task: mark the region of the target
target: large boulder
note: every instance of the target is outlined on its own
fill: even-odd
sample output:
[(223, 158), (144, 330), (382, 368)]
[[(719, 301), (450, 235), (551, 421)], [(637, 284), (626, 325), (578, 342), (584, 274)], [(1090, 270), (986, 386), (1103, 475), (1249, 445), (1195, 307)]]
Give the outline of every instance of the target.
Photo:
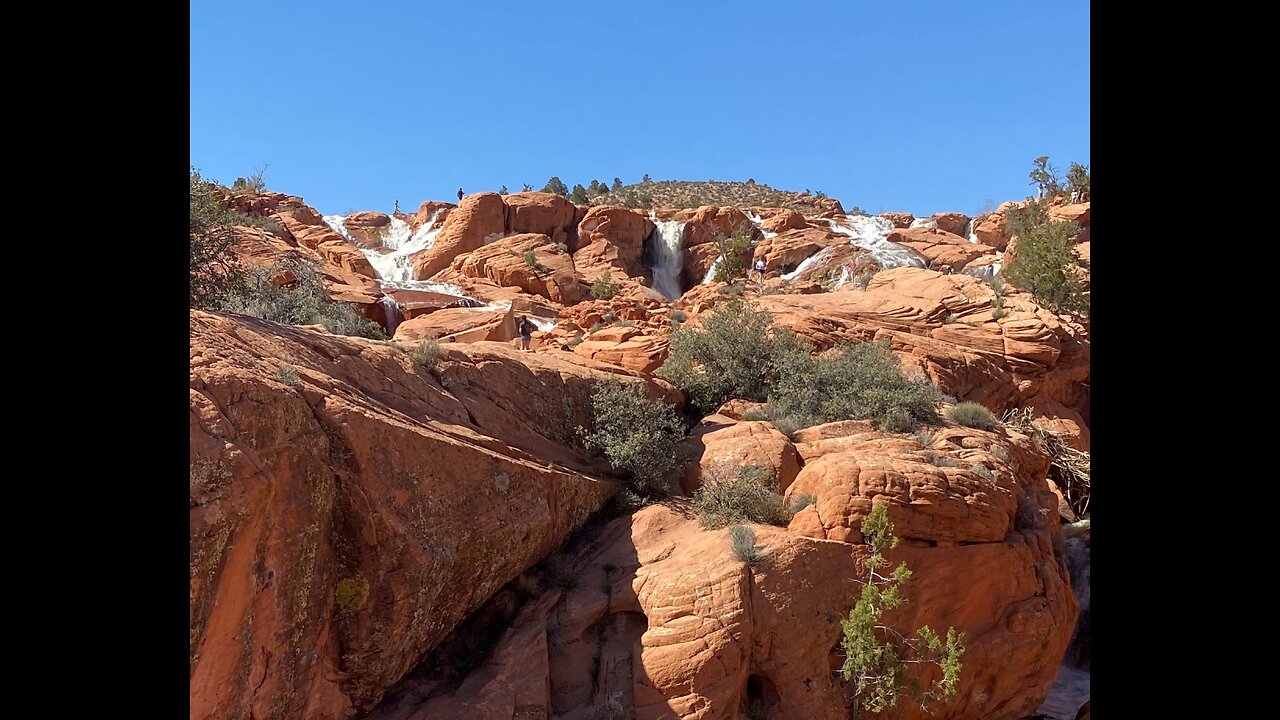
[(704, 418), (684, 442), (684, 450), (692, 460), (681, 480), (682, 490), (691, 495), (708, 480), (730, 478), (740, 466), (755, 465), (763, 468), (774, 476), (778, 484), (771, 489), (781, 493), (786, 491), (800, 471), (799, 457), (791, 441), (768, 422), (736, 420), (722, 411)]
[(639, 211), (625, 208), (608, 206), (597, 206), (589, 209), (577, 227), (577, 248), (574, 252), (573, 261), (580, 276), (593, 280), (606, 272), (636, 277), (643, 275), (646, 269), (642, 263), (645, 241), (653, 232), (655, 225), (648, 217)]
[(501, 196), (495, 193), (479, 193), (465, 197), (458, 207), (450, 211), (439, 234), (431, 247), (414, 257), (413, 278), (418, 279), (427, 279), (449, 266), (456, 256), (482, 247), (488, 241), (502, 236), (506, 229), (506, 207)]
[(631, 370), (636, 372), (649, 374), (654, 372), (665, 362), (668, 352), (668, 342), (666, 338), (645, 334), (633, 327), (615, 326), (597, 331), (586, 336), (585, 340), (573, 347), (573, 352), (577, 355)]
[(971, 243), (964, 237), (939, 228), (909, 228), (892, 230), (887, 236), (887, 240), (912, 249), (927, 260), (930, 268), (936, 269), (946, 267), (958, 272), (972, 261), (985, 256), (994, 256), (998, 253), (995, 248), (977, 243)]
[[(487, 278), (502, 286), (512, 286), (531, 294), (539, 295), (562, 305), (572, 305), (582, 299), (581, 288), (575, 275), (573, 259), (568, 253), (561, 250), (546, 235), (534, 233), (520, 233), (496, 241), (454, 259), (450, 267), (451, 273), (474, 278)], [(450, 280), (451, 275), (442, 275), (441, 279)], [(534, 264), (528, 263), (531, 256)]]
[[(574, 548), (561, 559), (576, 583), (547, 590), (499, 641), (487, 661), (465, 678), (427, 696), (417, 708), (386, 708), (378, 720), (443, 717), (476, 718), (558, 717), (570, 720), (633, 715), (637, 720), (734, 718), (762, 711), (775, 720), (845, 720), (851, 691), (836, 671), (843, 663), (841, 622), (855, 602), (869, 551), (858, 532), (828, 532), (858, 527), (874, 502), (886, 502), (903, 544), (889, 554), (890, 563), (906, 562), (914, 574), (901, 590), (908, 602), (882, 620), (906, 633), (926, 624), (935, 629), (954, 627), (968, 636), (956, 696), (934, 704), (934, 716), (912, 703), (899, 704), (902, 718), (1019, 720), (1032, 714), (1047, 694), (1071, 634), (1077, 611), (1064, 566), (1053, 550), (1062, 536), (1047, 503), (1053, 502), (1043, 475), (1049, 463), (1023, 439), (962, 430), (947, 430), (934, 441), (934, 453), (966, 467), (936, 467), (914, 439), (876, 434), (849, 448), (832, 450), (843, 468), (835, 472), (802, 470), (787, 495), (812, 494), (818, 501), (798, 513), (789, 530), (750, 523), (764, 561), (753, 566), (736, 559), (727, 529), (704, 530), (690, 507), (680, 501), (651, 506), (609, 524), (588, 544)], [(1016, 464), (1006, 463), (987, 449), (998, 445)], [(511, 663), (523, 668), (544, 682), (531, 684)], [(967, 468), (981, 463), (994, 480)]]
[(591, 384), (603, 370), (628, 382), (645, 382), (657, 396), (675, 391), (629, 373), (565, 354), (535, 355), (492, 344), (442, 345), (434, 367), (424, 367), (393, 345), (286, 326), (256, 319), (192, 311), (190, 323), (190, 601), (190, 716), (202, 718), (349, 718), (366, 711), (425, 654), (496, 590), (557, 548), (616, 488), (593, 477), (594, 465), (568, 448), (587, 415)]
[(962, 236), (966, 236), (966, 231), (970, 222), (970, 218), (962, 213), (949, 212), (951, 213), (936, 213), (930, 218), (934, 223), (936, 228), (954, 235)]
[(530, 233), (538, 233), (548, 236), (553, 242), (570, 244), (570, 234), (575, 229), (576, 207), (562, 196), (552, 193), (530, 191), (501, 196), (507, 207), (505, 231), (509, 234)]

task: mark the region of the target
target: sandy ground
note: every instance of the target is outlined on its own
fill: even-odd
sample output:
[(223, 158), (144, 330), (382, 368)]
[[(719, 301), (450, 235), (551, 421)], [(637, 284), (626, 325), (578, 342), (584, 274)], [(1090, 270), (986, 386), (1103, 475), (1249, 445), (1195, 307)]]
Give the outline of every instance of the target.
[(1081, 705), (1090, 698), (1090, 671), (1070, 667), (1064, 664), (1060, 668), (1058, 675), (1045, 700), (1037, 712), (1058, 720), (1074, 720)]

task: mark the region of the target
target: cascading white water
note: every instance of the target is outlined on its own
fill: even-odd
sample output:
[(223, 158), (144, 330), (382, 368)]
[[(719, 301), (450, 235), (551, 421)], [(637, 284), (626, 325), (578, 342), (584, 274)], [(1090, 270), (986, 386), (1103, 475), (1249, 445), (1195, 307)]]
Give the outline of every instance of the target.
[(855, 215), (846, 217), (841, 220), (827, 220), (833, 232), (850, 237), (853, 245), (867, 250), (873, 259), (884, 269), (906, 266), (925, 268), (929, 263), (917, 253), (909, 248), (887, 240), (887, 235), (894, 229), (891, 220), (880, 216)]
[[(391, 221), (381, 238), (381, 249), (361, 248), (384, 286), (399, 289), (427, 291), (467, 298), (459, 286), (448, 283), (412, 279), (412, 255), (432, 247), (442, 227), (435, 227), (438, 214), (444, 210), (439, 210), (414, 233), (407, 223), (395, 216), (391, 216)], [(324, 222), (350, 242), (356, 244), (354, 239), (346, 228), (344, 216), (338, 215), (323, 216)], [(478, 305), (484, 304), (473, 300)]]
[(723, 255), (716, 258), (709, 267), (707, 272), (704, 277), (701, 284), (708, 284), (712, 283), (719, 265), (723, 259)]
[(660, 221), (652, 211), (649, 216), (656, 226), (652, 237), (654, 258), (653, 273), (653, 288), (669, 299), (679, 298), (683, 293), (680, 277), (683, 266), (683, 255), (682, 240), (686, 223), (682, 221)]
[(812, 267), (818, 265), (827, 261), (842, 250), (842, 246), (837, 245), (822, 248), (801, 262), (794, 271), (782, 275), (782, 280), (790, 282), (800, 277)]
[(778, 236), (778, 233), (767, 230), (762, 227), (764, 220), (762, 217), (754, 213), (744, 210), (743, 213), (756, 227), (760, 229), (764, 239), (767, 239)]
[(980, 242), (974, 231), (976, 223), (976, 219), (970, 219), (970, 220), (965, 229), (965, 236), (969, 242), (976, 244)]
[(937, 228), (937, 221), (930, 218), (915, 218), (909, 226), (911, 228)]
[(388, 334), (393, 334), (398, 326), (402, 321), (402, 316), (397, 303), (391, 295), (383, 295), (378, 302), (384, 307), (386, 318), (387, 330)]

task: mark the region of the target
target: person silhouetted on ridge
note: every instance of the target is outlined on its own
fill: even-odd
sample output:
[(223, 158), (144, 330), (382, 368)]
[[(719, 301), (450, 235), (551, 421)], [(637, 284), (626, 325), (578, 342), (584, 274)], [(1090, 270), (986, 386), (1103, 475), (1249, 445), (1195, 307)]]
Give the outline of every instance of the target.
[(462, 188), (460, 187), (458, 190), (457, 195), (460, 204), (464, 196), (464, 193)]

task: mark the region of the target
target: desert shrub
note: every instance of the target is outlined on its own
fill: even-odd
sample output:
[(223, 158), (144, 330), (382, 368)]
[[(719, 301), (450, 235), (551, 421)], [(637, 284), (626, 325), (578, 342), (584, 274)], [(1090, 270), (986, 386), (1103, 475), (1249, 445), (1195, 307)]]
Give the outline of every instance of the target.
[(1079, 260), (1074, 248), (1074, 236), (1078, 229), (1075, 223), (1053, 221), (1048, 214), (1048, 203), (1044, 201), (1031, 201), (1026, 207), (1011, 209), (1008, 216), (1009, 227), (1018, 238), (1013, 260), (1003, 273), (1012, 285), (1035, 296), (1038, 302), (1055, 313), (1076, 312), (1087, 315), (1089, 311), (1089, 301), (1074, 270)]
[(189, 281), (189, 301), (192, 308), (217, 309), (226, 298), (239, 289), (243, 282), (243, 272), (235, 252), (236, 238), (232, 230), (232, 226), (248, 224), (246, 217), (229, 209), (215, 195), (215, 184), (204, 180), (193, 166), (190, 170), (189, 212), (190, 216)]
[(745, 421), (767, 421), (769, 417), (766, 407), (760, 406), (754, 406), (743, 412), (741, 419)]
[[(266, 268), (253, 268), (245, 273), (245, 282), (222, 302), (219, 309), (223, 311), (248, 315), (284, 324), (295, 325), (320, 324), (333, 334), (352, 335), (376, 339), (385, 339), (385, 334), (375, 322), (359, 316), (353, 304), (332, 301), (315, 266), (309, 262), (285, 262)], [(287, 285), (275, 285), (271, 279), (284, 271), (291, 273), (295, 279)]]
[[(846, 657), (841, 669), (841, 676), (851, 683), (860, 708), (868, 713), (878, 713), (894, 708), (903, 696), (910, 696), (927, 709), (930, 701), (940, 698), (946, 701), (954, 697), (962, 668), (960, 660), (965, 651), (965, 634), (949, 626), (944, 640), (927, 625), (917, 630), (914, 638), (880, 622), (884, 613), (899, 608), (904, 601), (901, 590), (912, 574), (904, 562), (886, 576), (880, 572), (890, 564), (883, 555), (898, 544), (884, 503), (877, 503), (860, 527), (865, 541), (871, 548), (871, 554), (864, 563), (869, 573), (856, 603), (842, 623), (843, 635), (841, 645)], [(934, 664), (942, 672), (922, 691), (919, 677), (909, 679), (908, 667)]]
[(619, 290), (620, 286), (612, 280), (610, 272), (606, 271), (603, 275), (598, 278), (593, 284), (591, 288), (591, 296), (596, 299), (607, 300), (613, 298)]
[(928, 448), (932, 446), (933, 440), (933, 432), (923, 429), (916, 433), (915, 438), (917, 442), (921, 447)]
[(534, 250), (530, 249), (524, 252), (523, 257), (524, 261), (528, 267), (536, 269), (537, 267), (537, 262)]
[(672, 407), (660, 400), (646, 397), (643, 384), (637, 383), (625, 384), (616, 380), (601, 380), (594, 385), (591, 396), (592, 414), (591, 430), (584, 435), (587, 449), (603, 453), (614, 470), (625, 475), (631, 488), (643, 496), (664, 496), (669, 492), (671, 476), (681, 467), (677, 446), (684, 435), (684, 428)]
[(1006, 463), (1010, 461), (1010, 455), (1005, 446), (997, 444), (992, 444), (989, 449), (989, 452), (994, 456)]
[(990, 481), (995, 482), (996, 479), (993, 472), (982, 464), (975, 464), (970, 467), (970, 471)]
[(437, 338), (425, 338), (416, 346), (408, 352), (411, 359), (417, 364), (430, 370), (435, 370), (440, 352), (439, 344)]
[(335, 602), (342, 614), (351, 614), (362, 608), (368, 600), (370, 587), (368, 580), (362, 577), (353, 577), (340, 580), (336, 588), (334, 597)]
[(951, 406), (946, 413), (948, 418), (954, 422), (963, 426), (985, 430), (993, 430), (1000, 426), (1000, 422), (992, 412), (980, 404), (972, 401), (964, 401)]
[(673, 307), (668, 314), (669, 319), (682, 323), (688, 320), (687, 314), (682, 310)]
[(290, 386), (296, 386), (300, 384), (300, 379), (294, 367), (285, 363), (278, 365), (277, 379), (284, 384)]
[(765, 399), (769, 383), (792, 355), (808, 355), (807, 347), (791, 333), (784, 330), (772, 331), (769, 313), (758, 311), (741, 300), (734, 300), (722, 307), (700, 316), (701, 328), (683, 326), (671, 334), (668, 358), (657, 374), (670, 380), (687, 393), (694, 408), (705, 416), (732, 397), (760, 401)]
[(720, 232), (716, 232), (713, 240), (722, 255), (713, 279), (718, 282), (729, 282), (745, 273), (747, 265), (746, 254), (751, 245), (750, 227), (742, 226), (734, 229), (728, 237)]
[(915, 380), (905, 377), (887, 342), (875, 343), (856, 343), (840, 346), (824, 356), (791, 355), (787, 366), (770, 389), (768, 399), (771, 415), (794, 417), (806, 426), (844, 419), (875, 419), (880, 428), (892, 432), (908, 432), (915, 429), (917, 422), (937, 422), (936, 404), (941, 398), (939, 391), (925, 379)]
[(790, 505), (790, 509), (793, 514), (798, 512), (808, 506), (816, 503), (817, 499), (814, 495), (806, 493), (798, 493), (793, 498)]
[(763, 559), (763, 554), (755, 543), (755, 533), (750, 527), (740, 524), (735, 524), (729, 527), (729, 532), (732, 543), (732, 552), (737, 559), (752, 566), (759, 564)]
[(743, 519), (765, 524), (782, 525), (789, 519), (782, 496), (772, 489), (777, 486), (777, 481), (772, 472), (757, 465), (740, 466), (730, 475), (726, 476), (713, 468), (707, 473), (712, 476), (695, 492), (693, 502), (700, 515), (700, 524), (707, 529), (717, 529)]

